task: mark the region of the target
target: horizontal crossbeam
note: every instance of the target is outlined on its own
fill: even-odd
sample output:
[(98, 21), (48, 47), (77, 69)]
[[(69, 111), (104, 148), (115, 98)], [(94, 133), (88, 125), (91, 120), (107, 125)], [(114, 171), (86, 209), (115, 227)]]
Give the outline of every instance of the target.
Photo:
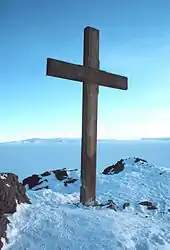
[(87, 67), (80, 65), (69, 63), (62, 61), (49, 58), (47, 58), (47, 64), (46, 75), (49, 76), (62, 78), (86, 83), (98, 84), (102, 86), (114, 88), (118, 89), (127, 90), (128, 88), (128, 78), (126, 77), (115, 74), (109, 73), (105, 71), (88, 67)]

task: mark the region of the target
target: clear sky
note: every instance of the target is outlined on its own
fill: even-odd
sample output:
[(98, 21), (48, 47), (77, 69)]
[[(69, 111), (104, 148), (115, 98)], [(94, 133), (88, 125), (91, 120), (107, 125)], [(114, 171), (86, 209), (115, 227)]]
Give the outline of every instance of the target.
[(45, 76), (46, 64), (46, 58), (50, 57), (74, 63), (81, 64), (83, 60), (83, 29), (87, 26), (91, 26), (100, 30), (100, 65), (101, 69), (129, 77), (129, 91), (117, 90), (100, 86), (98, 118), (98, 138), (119, 138), (124, 139), (133, 138), (170, 136), (170, 16), (169, 12), (170, 6), (170, 0), (145, 0), (141, 1), (131, 0), (92, 0), (83, 1), (77, 0), (35, 0), (0, 0), (0, 7), (0, 47), (0, 140), (9, 140), (33, 137), (81, 137), (82, 87), (82, 83)]

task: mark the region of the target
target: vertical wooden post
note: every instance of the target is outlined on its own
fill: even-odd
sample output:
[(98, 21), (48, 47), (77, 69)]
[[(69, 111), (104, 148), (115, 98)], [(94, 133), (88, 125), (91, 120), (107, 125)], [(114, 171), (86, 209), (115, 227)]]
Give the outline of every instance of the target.
[[(99, 84), (90, 84), (90, 82), (84, 82), (83, 87), (83, 92), (82, 115), (82, 135), (81, 158), (81, 179), (80, 198), (80, 202), (84, 205), (88, 206), (94, 202), (96, 198), (96, 160), (97, 138), (97, 120), (98, 102), (98, 98)], [(99, 69), (99, 30), (89, 27), (84, 28), (84, 66)]]
[(52, 59), (50, 58), (47, 59), (47, 69), (46, 74), (49, 76), (56, 77), (83, 82), (83, 92), (82, 115), (82, 135), (81, 158), (81, 177), (80, 198), (80, 202), (84, 205), (89, 206), (87, 205), (93, 204), (96, 198), (96, 160), (97, 138), (97, 125), (98, 97), (99, 85), (105, 86), (113, 88), (127, 90), (128, 86), (127, 77), (122, 76), (113, 74), (103, 71), (99, 70), (99, 31), (91, 27), (86, 27), (84, 30), (84, 63), (83, 67), (80, 65), (70, 63)]

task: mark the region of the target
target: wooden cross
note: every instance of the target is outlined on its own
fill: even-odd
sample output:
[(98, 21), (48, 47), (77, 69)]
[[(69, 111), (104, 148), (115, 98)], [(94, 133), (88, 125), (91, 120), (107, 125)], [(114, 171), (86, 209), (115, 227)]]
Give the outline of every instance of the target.
[(93, 204), (96, 198), (96, 159), (97, 137), (97, 119), (98, 101), (98, 97), (99, 85), (118, 89), (127, 90), (128, 86), (128, 81), (127, 77), (125, 77), (103, 71), (99, 69), (99, 31), (91, 27), (86, 27), (84, 30), (84, 61), (83, 65), (78, 65), (65, 62), (53, 59), (47, 58), (47, 68), (46, 75), (49, 76), (62, 78), (71, 80), (76, 81), (83, 82), (82, 118), (82, 131), (81, 154), (81, 180), (80, 197), (80, 201), (83, 205), (87, 206)]

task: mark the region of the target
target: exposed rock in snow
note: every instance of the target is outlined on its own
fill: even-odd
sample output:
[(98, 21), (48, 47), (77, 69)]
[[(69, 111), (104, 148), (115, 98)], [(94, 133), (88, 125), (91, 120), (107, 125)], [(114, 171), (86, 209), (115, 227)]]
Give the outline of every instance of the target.
[[(41, 174), (35, 174), (24, 179), (22, 182), (27, 189), (32, 201), (33, 205), (29, 206), (30, 211), (25, 211), (26, 215), (19, 229), (23, 237), (18, 241), (22, 246), (22, 240), (25, 236), (25, 229), (28, 235), (32, 233), (30, 227), (34, 228), (33, 232), (37, 238), (42, 231), (42, 225), (37, 223), (47, 223), (47, 227), (58, 225), (57, 223), (69, 218), (68, 224), (62, 225), (55, 230), (61, 230), (62, 226), (66, 230), (68, 235), (76, 229), (82, 225), (84, 233), (84, 226), (82, 222), (86, 215), (89, 215), (87, 222), (93, 221), (98, 215), (100, 219), (96, 228), (92, 226), (91, 234), (93, 230), (101, 226), (102, 229), (110, 232), (118, 230), (117, 239), (120, 233), (120, 242), (126, 239), (124, 238), (130, 230), (133, 239), (134, 234), (137, 240), (139, 235), (142, 235), (144, 243), (150, 229), (150, 225), (155, 228), (154, 222), (163, 221), (161, 226), (157, 225), (158, 232), (164, 233), (163, 239), (167, 241), (169, 231), (170, 197), (170, 190), (168, 184), (170, 181), (170, 171), (164, 168), (149, 164), (146, 160), (136, 157), (133, 158), (122, 159), (115, 164), (108, 167), (102, 173), (97, 173), (97, 199), (92, 210), (91, 207), (83, 209), (79, 201), (80, 181), (80, 173), (77, 169), (73, 170), (61, 169), (47, 171)], [(148, 249), (144, 244), (144, 248), (139, 248), (134, 245), (126, 249)], [(105, 227), (100, 225), (102, 220), (106, 222)], [(82, 240), (78, 230), (76, 236)], [(49, 237), (44, 229), (44, 237)], [(25, 228), (25, 222), (26, 224), (29, 216), (29, 222)], [(109, 234), (108, 239), (110, 239), (114, 236)], [(12, 188), (6, 186), (6, 190)], [(48, 216), (50, 216), (50, 226), (49, 225), (49, 220)], [(96, 233), (94, 238), (100, 234)], [(3, 179), (4, 183), (6, 183), (6, 179)], [(41, 189), (51, 189), (49, 190), (39, 190)], [(127, 242), (131, 242), (129, 237)], [(166, 224), (166, 230), (163, 228)], [(80, 224), (76, 223), (81, 220)], [(73, 208), (77, 208), (76, 212)], [(4, 228), (7, 223), (5, 221)], [(56, 241), (56, 233), (54, 237)], [(117, 249), (125, 249), (123, 247)], [(69, 217), (69, 212), (72, 215)], [(34, 224), (34, 219), (37, 224)], [(46, 220), (43, 219), (45, 215)]]
[[(97, 197), (100, 202), (99, 208), (100, 207), (114, 208), (114, 210), (128, 209), (132, 210), (135, 208), (139, 211), (160, 210), (162, 209), (167, 211), (168, 204), (166, 204), (170, 195), (170, 190), (168, 189), (165, 196), (164, 192), (167, 186), (163, 187), (161, 183), (164, 179), (170, 178), (170, 174), (166, 172), (166, 170), (155, 166), (150, 164), (145, 160), (138, 157), (130, 157), (132, 158), (123, 159), (119, 160), (116, 164), (106, 167), (103, 172), (103, 178), (99, 178), (98, 179), (99, 175), (97, 175)], [(31, 190), (36, 191), (43, 189), (51, 189), (56, 191), (65, 193), (69, 190), (69, 193), (75, 192), (79, 193), (80, 187), (80, 178), (78, 169), (73, 170), (61, 169), (55, 170), (47, 171), (41, 174), (35, 174), (24, 179), (22, 183), (26, 188)], [(73, 183), (78, 183), (74, 186), (72, 186)], [(165, 201), (161, 198), (165, 197)], [(134, 191), (138, 189), (138, 192)], [(113, 177), (110, 175), (114, 175)]]
[[(167, 213), (170, 205), (170, 190), (167, 184), (170, 180), (170, 170), (150, 164), (146, 160), (136, 157), (131, 157), (126, 159), (122, 159), (114, 165), (105, 168), (103, 172), (104, 177), (99, 182), (98, 187), (102, 182), (103, 188), (102, 193), (103, 194), (99, 193), (100, 201), (109, 198), (113, 198), (120, 208), (123, 202), (123, 208), (131, 207), (131, 209), (136, 209), (147, 213), (148, 210), (153, 210), (158, 211), (162, 213)], [(112, 182), (112, 190), (109, 188)], [(130, 201), (127, 203), (124, 201), (126, 200)], [(108, 196), (108, 189), (110, 194)]]
[(17, 208), (17, 204), (25, 203), (29, 204), (31, 203), (29, 199), (26, 194), (26, 190), (24, 186), (18, 181), (18, 176), (12, 173), (0, 173), (0, 238), (1, 236), (0, 245), (0, 250), (3, 246), (3, 242), (2, 238), (4, 238), (7, 242), (6, 232), (9, 221), (6, 214), (11, 214), (15, 213)]
[(22, 181), (23, 185), (29, 189), (36, 191), (46, 188), (46, 189), (50, 188), (51, 184), (52, 179), (53, 180), (62, 182), (64, 186), (69, 186), (67, 185), (75, 182), (79, 179), (75, 178), (73, 178), (68, 175), (70, 174), (68, 173), (77, 171), (77, 169), (74, 170), (58, 169), (56, 170), (47, 171), (39, 175), (35, 174), (26, 178)]
[[(127, 162), (127, 160), (124, 160), (123, 159), (119, 160), (115, 165), (108, 166), (108, 167), (104, 169), (103, 174), (108, 175), (113, 174), (117, 174), (124, 170), (125, 165)], [(148, 163), (147, 161), (137, 157), (138, 158), (128, 158), (132, 160), (132, 164), (138, 163), (143, 164)]]
[(141, 205), (146, 206), (148, 210), (153, 210), (158, 208), (156, 206), (151, 203), (153, 202), (147, 201), (143, 201), (138, 204)]
[(123, 209), (125, 209), (130, 206), (130, 202), (125, 202), (123, 205)]
[(108, 175), (113, 174), (117, 174), (124, 170), (124, 164), (125, 164), (122, 158), (120, 161), (119, 161), (114, 165), (112, 165), (108, 167), (105, 169), (104, 168), (103, 174)]

